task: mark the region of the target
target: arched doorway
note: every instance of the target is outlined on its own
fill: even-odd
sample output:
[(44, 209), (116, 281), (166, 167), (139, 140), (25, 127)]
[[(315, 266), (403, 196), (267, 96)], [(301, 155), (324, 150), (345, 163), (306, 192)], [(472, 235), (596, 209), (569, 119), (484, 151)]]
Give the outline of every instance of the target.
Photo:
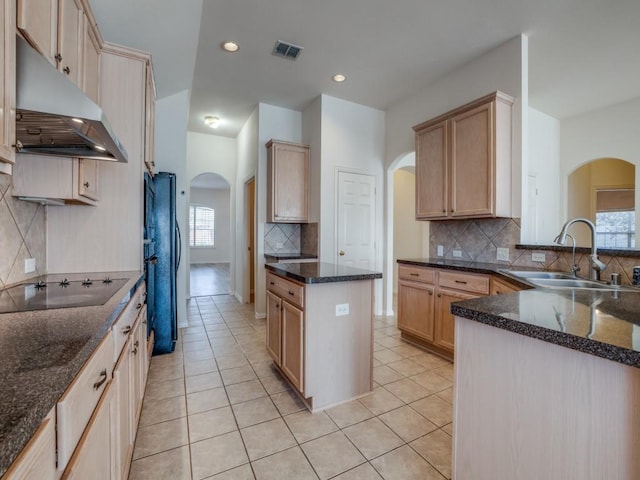
[(189, 207), (189, 226), (187, 236), (189, 251), (190, 273), (189, 277), (190, 297), (196, 297), (227, 294), (231, 292), (230, 283), (230, 263), (233, 252), (230, 241), (231, 235), (231, 193), (230, 184), (220, 175), (213, 173), (203, 173), (193, 178), (190, 184)]

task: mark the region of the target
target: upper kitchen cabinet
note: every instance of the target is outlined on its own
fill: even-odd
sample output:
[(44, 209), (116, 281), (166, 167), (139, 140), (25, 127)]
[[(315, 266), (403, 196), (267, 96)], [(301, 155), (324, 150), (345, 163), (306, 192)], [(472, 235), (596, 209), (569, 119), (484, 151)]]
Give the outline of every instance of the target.
[(416, 220), (436, 220), (474, 218), (511, 217), (511, 171), (512, 107), (514, 99), (500, 92), (496, 92), (414, 127), (416, 138)]
[(29, 43), (97, 103), (99, 88), (99, 59), (101, 38), (87, 1), (77, 0), (18, 0), (17, 28)]
[(15, 154), (13, 146), (15, 142), (15, 112), (16, 90), (16, 74), (15, 15), (15, 0), (1, 0), (0, 5), (0, 24), (3, 28), (0, 40), (0, 62), (2, 70), (0, 70), (0, 173), (12, 174), (12, 165), (15, 161)]
[(278, 223), (304, 223), (308, 221), (308, 186), (309, 164), (309, 146), (280, 141), (272, 140), (266, 144), (268, 154), (267, 159), (268, 190), (267, 195), (267, 222)]

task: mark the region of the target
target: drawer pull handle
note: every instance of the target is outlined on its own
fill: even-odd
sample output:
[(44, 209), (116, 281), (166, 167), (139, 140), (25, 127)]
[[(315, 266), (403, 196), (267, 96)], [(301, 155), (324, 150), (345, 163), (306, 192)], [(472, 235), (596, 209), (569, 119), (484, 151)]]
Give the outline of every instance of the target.
[(455, 280), (455, 283), (460, 284), (465, 284), (465, 285), (469, 282), (460, 280)]
[(134, 355), (137, 355), (138, 350), (139, 349), (135, 348), (134, 349), (132, 352)]
[(410, 273), (410, 276), (419, 277), (419, 274), (417, 273)]
[(290, 291), (288, 291), (288, 294), (292, 296), (294, 295), (294, 292)]
[(136, 306), (136, 310), (137, 308), (138, 310), (142, 308), (142, 303), (138, 303)]
[(122, 334), (125, 335), (129, 334), (131, 330), (131, 326), (129, 325), (128, 325), (122, 329)]
[(94, 390), (98, 390), (107, 380), (107, 371), (108, 370), (104, 369), (100, 372), (100, 375), (101, 379), (93, 384), (93, 386)]
[(276, 283), (274, 281), (270, 281), (270, 285), (274, 285)]
[(139, 346), (139, 341), (136, 340), (134, 343), (134, 346), (137, 347)]

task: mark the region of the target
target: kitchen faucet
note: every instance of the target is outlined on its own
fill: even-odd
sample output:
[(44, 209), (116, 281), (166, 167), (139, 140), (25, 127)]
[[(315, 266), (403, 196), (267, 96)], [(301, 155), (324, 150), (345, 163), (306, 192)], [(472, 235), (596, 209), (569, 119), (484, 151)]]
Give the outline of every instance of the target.
[[(606, 268), (606, 265), (597, 258), (596, 233), (595, 225), (589, 220), (585, 218), (574, 218), (565, 223), (560, 233), (554, 241), (560, 245), (565, 245), (568, 234), (568, 228), (574, 223), (578, 222), (585, 223), (589, 228), (591, 232), (591, 244), (592, 242), (590, 259), (591, 265), (591, 279), (598, 281), (600, 280), (600, 272)], [(575, 246), (575, 239), (574, 244)]]

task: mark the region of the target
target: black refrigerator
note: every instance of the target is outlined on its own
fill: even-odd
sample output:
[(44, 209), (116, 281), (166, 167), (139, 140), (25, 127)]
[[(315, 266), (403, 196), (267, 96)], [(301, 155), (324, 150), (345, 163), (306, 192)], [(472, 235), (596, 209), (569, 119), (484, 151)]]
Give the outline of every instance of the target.
[(178, 333), (177, 324), (177, 304), (176, 291), (177, 271), (180, 263), (181, 247), (181, 236), (176, 217), (176, 177), (174, 173), (160, 172), (151, 177), (145, 177), (145, 274), (147, 278), (147, 315), (149, 327), (154, 333), (154, 355), (173, 352)]

